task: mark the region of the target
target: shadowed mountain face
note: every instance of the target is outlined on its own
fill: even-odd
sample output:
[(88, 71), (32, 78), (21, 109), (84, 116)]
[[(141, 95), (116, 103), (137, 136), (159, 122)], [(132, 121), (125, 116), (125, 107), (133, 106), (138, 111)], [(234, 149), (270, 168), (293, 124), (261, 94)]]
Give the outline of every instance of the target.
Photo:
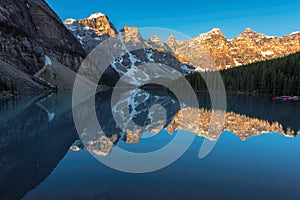
[[(0, 78), (7, 81), (17, 81), (18, 88), (26, 93), (28, 89), (22, 88), (21, 80), (28, 82), (26, 75), (30, 76), (33, 75), (45, 66), (47, 57), (54, 58), (64, 65), (73, 70), (76, 71), (82, 60), (85, 55), (85, 53), (80, 44), (74, 37), (65, 27), (58, 17), (44, 0), (24, 0), (12, 1), (4, 0), (0, 2), (0, 45), (0, 61), (5, 63), (10, 66), (5, 70), (0, 69)], [(34, 88), (33, 84), (30, 86)], [(15, 68), (10, 70), (9, 68)]]
[(9, 1), (3, 0), (0, 4), (1, 11), (0, 20), (2, 24), (1, 29), (1, 45), (2, 43), (1, 55), (7, 59), (12, 59), (12, 61), (20, 61), (20, 63), (15, 63), (20, 66), (20, 70), (27, 73), (32, 74), (36, 72), (44, 66), (44, 55), (52, 56), (54, 57), (63, 64), (74, 70), (76, 70), (84, 53), (79, 43), (69, 32), (64, 26), (58, 17), (46, 3), (42, 0), (31, 0)]

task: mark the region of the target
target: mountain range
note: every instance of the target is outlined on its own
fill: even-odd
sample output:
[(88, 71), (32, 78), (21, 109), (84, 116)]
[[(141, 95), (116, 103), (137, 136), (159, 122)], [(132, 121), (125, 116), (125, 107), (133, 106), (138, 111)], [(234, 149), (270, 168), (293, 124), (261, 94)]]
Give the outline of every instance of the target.
[[(181, 62), (189, 64), (200, 71), (214, 69), (220, 70), (239, 66), (265, 60), (268, 60), (285, 56), (300, 51), (300, 32), (293, 32), (289, 35), (281, 37), (269, 36), (254, 31), (249, 28), (247, 28), (239, 35), (232, 39), (227, 39), (219, 28), (214, 28), (210, 31), (206, 33), (203, 33), (186, 41), (178, 40), (172, 35), (164, 42), (158, 37), (155, 35), (147, 40), (141, 39), (140, 35), (136, 27), (125, 27), (129, 30), (127, 35), (137, 35), (138, 40), (133, 42), (144, 42), (153, 49), (160, 49), (172, 52)], [(109, 36), (114, 36), (117, 32), (107, 16), (101, 13), (96, 13), (85, 19), (81, 20), (67, 19), (64, 23), (76, 38), (77, 37), (82, 44), (85, 50), (89, 53), (91, 49), (100, 43)], [(207, 54), (212, 58), (213, 62), (205, 61), (202, 56)]]
[[(135, 70), (138, 65), (149, 63), (158, 63), (170, 66), (185, 74), (195, 71), (221, 70), (256, 62), (281, 57), (300, 51), (300, 32), (295, 32), (283, 37), (268, 36), (254, 31), (248, 28), (243, 33), (232, 39), (227, 39), (220, 29), (216, 28), (188, 40), (179, 40), (171, 35), (165, 42), (155, 35), (150, 38), (143, 38), (136, 27), (125, 27), (119, 32), (106, 15), (101, 13), (95, 13), (85, 19), (68, 19), (63, 23), (60, 19), (44, 0), (23, 0), (15, 1), (1, 0), (0, 5), (0, 81), (0, 85), (13, 85), (22, 93), (34, 93), (54, 88), (65, 89), (71, 89), (79, 67), (88, 54), (98, 45), (106, 39), (120, 36), (126, 46), (138, 46), (137, 50), (128, 52), (122, 59), (116, 59), (110, 66), (103, 83), (112, 86), (126, 72)], [(132, 81), (136, 83), (137, 79)]]

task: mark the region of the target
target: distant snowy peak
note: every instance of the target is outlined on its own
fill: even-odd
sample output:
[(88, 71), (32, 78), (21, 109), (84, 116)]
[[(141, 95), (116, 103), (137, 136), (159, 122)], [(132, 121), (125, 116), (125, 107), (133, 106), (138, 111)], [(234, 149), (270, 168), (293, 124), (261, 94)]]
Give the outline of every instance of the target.
[(161, 40), (158, 36), (154, 35), (148, 39), (153, 42), (159, 42), (160, 44)]
[(259, 33), (255, 31), (250, 28), (246, 28), (238, 37), (240, 37), (247, 36), (245, 37), (251, 36), (255, 36), (253, 37), (260, 36), (265, 37), (266, 35)]
[(293, 35), (300, 34), (300, 31), (293, 31), (295, 32), (291, 32), (289, 35), (289, 36)]
[[(177, 41), (174, 37), (170, 38), (166, 41), (169, 47), (173, 49), (176, 54), (188, 60), (192, 60), (199, 57), (198, 63), (202, 62), (205, 64), (199, 66), (206, 69), (211, 60), (207, 59), (208, 62), (204, 62), (207, 57), (200, 58), (203, 54), (201, 49), (205, 50), (212, 59), (218, 69), (224, 69), (244, 65), (255, 62), (282, 57), (286, 55), (300, 51), (300, 32), (294, 32), (287, 36), (280, 37), (274, 36), (270, 36), (255, 31), (247, 27), (241, 34), (231, 39), (227, 39), (219, 28), (215, 28), (210, 31), (199, 35), (187, 41)], [(199, 65), (191, 63), (194, 67), (198, 68)]]
[(96, 19), (100, 17), (106, 16), (106, 15), (100, 12), (96, 12), (98, 13), (91, 14), (87, 19)]
[(246, 28), (239, 36), (236, 37), (247, 36), (254, 37), (263, 39), (267, 38), (265, 39), (271, 39), (280, 38), (277, 36), (270, 36), (266, 34), (260, 33), (255, 31), (250, 28)]
[(222, 29), (217, 28), (213, 28), (212, 30), (207, 33), (216, 34), (223, 34), (221, 30)]
[(215, 38), (219, 38), (220, 37), (225, 38), (225, 37), (222, 32), (221, 29), (217, 28), (214, 28), (208, 32), (204, 33), (201, 34), (196, 37), (197, 40), (203, 41)]
[(100, 17), (106, 17), (106, 15), (100, 12), (96, 12), (98, 13), (91, 14), (88, 18), (84, 19), (78, 20), (71, 18), (66, 19), (64, 22), (64, 24), (73, 24), (75, 22), (83, 20), (88, 20), (86, 19), (91, 20), (96, 19)]
[(242, 40), (249, 39), (254, 42), (258, 42), (262, 40), (269, 39), (276, 39), (279, 37), (275, 36), (268, 36), (268, 35), (257, 32), (249, 28), (246, 28), (242, 33), (234, 38), (232, 39), (235, 40)]
[(276, 36), (272, 36), (266, 35), (266, 38), (268, 39), (279, 38)]
[[(213, 28), (213, 29), (207, 32), (201, 34), (194, 38), (199, 41), (205, 41), (207, 40), (220, 38), (225, 39), (230, 42), (231, 41), (235, 39), (253, 38), (258, 39), (274, 39), (283, 38), (279, 36), (274, 36), (261, 33), (257, 32), (250, 28), (245, 28), (245, 30), (239, 35), (231, 39), (227, 39), (220, 28)], [(291, 36), (300, 34), (300, 31), (295, 31), (291, 33), (287, 36)]]
[(72, 23), (76, 22), (76, 20), (72, 18), (68, 18), (70, 19), (66, 19), (64, 22), (64, 24), (74, 24)]
[(253, 29), (246, 27), (248, 28), (244, 28), (246, 29), (242, 32), (245, 33), (256, 33), (256, 32), (252, 30)]
[(174, 35), (173, 35), (169, 36), (169, 37), (166, 41), (170, 40), (171, 41), (177, 40), (176, 39)]

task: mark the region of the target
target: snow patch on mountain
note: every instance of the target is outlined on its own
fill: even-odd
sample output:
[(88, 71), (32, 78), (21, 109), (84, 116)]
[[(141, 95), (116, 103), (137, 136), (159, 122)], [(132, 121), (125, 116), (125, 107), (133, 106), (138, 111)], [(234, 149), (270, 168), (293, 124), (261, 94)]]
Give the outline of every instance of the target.
[(210, 31), (208, 32), (210, 33), (219, 34), (221, 31), (219, 28), (214, 28)]
[(50, 122), (54, 119), (55, 115), (55, 113), (48, 112), (47, 115), (48, 113), (48, 122)]
[(234, 60), (235, 66), (240, 66), (242, 64), (240, 63), (236, 60), (236, 59), (235, 57)]
[(274, 55), (274, 52), (272, 51), (265, 51), (263, 52), (260, 53), (264, 56), (267, 56)]
[(146, 50), (146, 55), (147, 59), (151, 62), (155, 62), (152, 56), (153, 56), (153, 52), (150, 48), (149, 50)]
[(300, 31), (295, 31), (291, 33), (288, 35), (292, 35), (299, 34), (300, 32)]
[(181, 65), (181, 69), (186, 72), (189, 73), (191, 73), (195, 71), (195, 69), (192, 69), (190, 68), (186, 65)]
[(76, 22), (76, 20), (72, 18), (69, 18), (65, 20), (64, 23), (65, 24), (74, 24), (72, 23)]
[(45, 66), (52, 65), (52, 61), (51, 60), (46, 54), (45, 56)]
[(117, 59), (112, 62), (111, 65), (114, 70), (120, 74), (122, 74), (123, 76), (124, 72), (122, 70), (118, 69), (117, 65), (118, 67), (119, 65), (124, 66), (122, 65), (123, 59), (123, 57), (121, 57)]
[[(150, 94), (140, 89), (135, 89), (132, 93), (130, 98), (128, 100), (128, 106), (129, 104), (132, 110), (130, 114), (132, 118), (137, 116), (140, 113), (144, 112), (144, 110), (138, 110), (137, 107), (142, 104), (147, 102), (150, 98)], [(142, 100), (142, 102), (138, 101), (141, 100)]]
[(95, 37), (94, 40), (99, 41), (103, 40), (99, 37)]
[(270, 36), (266, 35), (267, 40), (268, 39), (272, 39), (277, 37), (275, 36)]
[(222, 31), (218, 28), (214, 28), (208, 32), (200, 34), (201, 35), (197, 36), (198, 40), (202, 41), (210, 39), (212, 39), (212, 36), (222, 36)]
[(98, 12), (97, 13), (91, 14), (89, 18), (87, 19), (95, 19), (106, 15), (102, 14), (104, 13)]
[(77, 38), (82, 45), (83, 43), (83, 37), (79, 35), (77, 35)]

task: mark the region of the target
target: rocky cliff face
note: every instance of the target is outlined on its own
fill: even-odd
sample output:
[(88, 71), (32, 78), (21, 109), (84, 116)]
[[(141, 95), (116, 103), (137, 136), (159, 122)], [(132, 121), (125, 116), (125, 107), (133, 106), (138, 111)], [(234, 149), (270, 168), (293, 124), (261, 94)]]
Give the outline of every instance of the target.
[[(0, 58), (6, 62), (13, 63), (12, 66), (26, 74), (32, 75), (39, 71), (45, 64), (45, 58), (46, 56), (54, 58), (71, 69), (73, 70), (77, 70), (83, 57), (85, 57), (85, 53), (80, 44), (72, 34), (68, 31), (55, 13), (51, 9), (44, 0), (20, 0), (16, 1), (2, 0), (0, 3), (0, 54)], [(2, 77), (9, 80), (11, 77)]]

